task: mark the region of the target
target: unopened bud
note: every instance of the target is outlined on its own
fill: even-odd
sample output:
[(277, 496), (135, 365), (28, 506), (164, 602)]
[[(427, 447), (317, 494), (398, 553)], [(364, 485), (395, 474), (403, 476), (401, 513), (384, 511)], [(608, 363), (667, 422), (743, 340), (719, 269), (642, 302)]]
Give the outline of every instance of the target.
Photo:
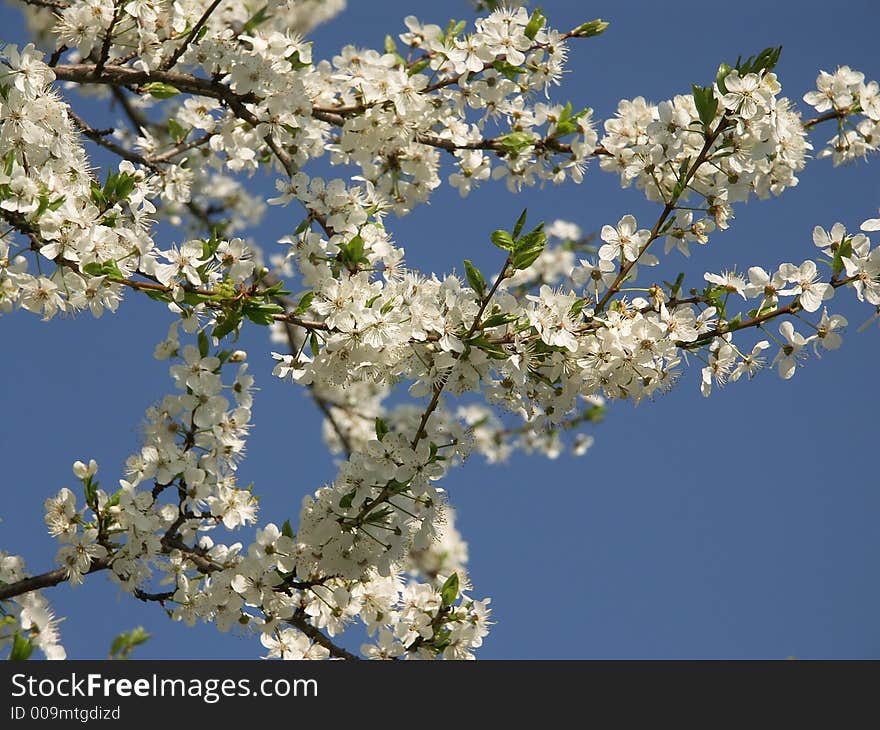
[(574, 29), (570, 34), (573, 37), (580, 37), (584, 38), (597, 36), (602, 34), (609, 26), (611, 24), (600, 19), (597, 19), (583, 24)]
[(76, 461), (73, 465), (73, 471), (77, 479), (83, 480), (95, 475), (98, 470), (98, 463), (93, 459), (91, 459), (87, 467), (82, 461)]

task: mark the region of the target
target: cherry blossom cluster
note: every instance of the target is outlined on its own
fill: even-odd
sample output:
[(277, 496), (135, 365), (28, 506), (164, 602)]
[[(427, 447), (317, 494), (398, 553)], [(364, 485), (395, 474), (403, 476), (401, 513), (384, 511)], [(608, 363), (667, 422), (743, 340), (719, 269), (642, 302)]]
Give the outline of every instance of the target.
[(144, 68), (155, 68), (176, 51), (180, 41), (195, 28), (205, 28), (205, 35), (232, 38), (247, 32), (248, 27), (258, 22), (262, 27), (280, 32), (302, 35), (337, 15), (345, 6), (345, 0), (284, 0), (272, 3), (270, 12), (256, 10), (243, 3), (220, 3), (206, 16), (205, 11), (212, 3), (199, 0), (186, 0), (169, 5), (157, 0), (134, 0), (112, 4), (91, 0), (83, 2), (66, 2), (62, 0), (53, 7), (42, 7), (38, 4), (28, 5), (26, 15), (32, 32), (39, 36), (56, 40), (85, 58), (100, 50), (109, 32), (114, 46), (137, 49), (137, 55)]
[[(553, 460), (566, 452), (576, 456), (584, 455), (593, 443), (593, 437), (583, 428), (603, 419), (605, 410), (602, 396), (591, 396), (585, 399), (579, 412), (555, 427), (538, 428), (532, 420), (500, 418), (493, 408), (484, 403), (474, 402), (451, 409), (439, 404), (430, 419), (448, 441), (467, 445), (471, 454), (478, 454), (491, 464), (506, 462), (516, 450), (528, 454), (539, 453)], [(324, 421), (323, 437), (332, 453), (363, 451), (370, 440), (375, 439), (375, 418), (382, 418), (396, 432), (411, 433), (417, 428), (422, 410), (410, 402), (388, 408), (383, 403), (390, 391), (388, 387), (365, 383), (355, 383), (343, 390), (319, 389), (319, 397), (327, 403), (331, 416)]]
[[(63, 660), (68, 656), (61, 642), (58, 626), (60, 622), (41, 590), (32, 590), (15, 596), (12, 600), (0, 601), (0, 648), (9, 647), (11, 657), (27, 659), (34, 648), (39, 648), (47, 660)], [(0, 585), (13, 584), (26, 578), (24, 558), (0, 550)]]
[[(250, 425), (253, 383), (242, 351), (207, 353), (204, 335), (196, 345), (180, 346), (176, 323), (156, 350), (157, 357), (175, 362), (169, 370), (180, 394), (167, 396), (148, 411), (144, 446), (128, 459), (126, 477), (111, 495), (95, 481), (98, 464), (77, 462), (72, 468), (85, 496), (84, 504), (67, 487), (45, 502), (47, 531), (61, 542), (56, 561), (67, 582), (79, 586), (90, 571), (109, 569), (115, 581), (140, 600), (161, 602), (176, 620), (213, 622), (220, 631), (239, 630), (257, 633), (269, 656), (296, 659), (346, 658), (347, 652), (329, 641), (358, 619), (377, 643), (363, 646), (363, 655), (374, 658), (470, 658), (489, 630), (488, 602), (469, 598), (470, 585), (466, 571), (467, 550), (454, 526), (452, 512), (425, 481), (416, 492), (435, 495), (430, 526), (436, 540), (410, 540), (391, 562), (373, 561), (356, 566), (355, 550), (330, 561), (328, 547), (308, 529), (310, 509), (304, 508), (299, 534), (271, 523), (258, 530), (250, 546), (213, 541), (206, 533), (221, 527), (234, 530), (256, 522), (257, 501), (251, 490), (236, 485), (236, 472)], [(59, 656), (52, 615), (39, 593), (27, 593), (17, 620), (23, 630), (33, 630), (47, 656)], [(385, 537), (393, 523), (373, 512), (354, 537), (377, 530)], [(4, 558), (4, 583), (14, 582), (22, 573), (20, 560)], [(238, 370), (231, 384), (224, 384), (220, 374), (224, 365)], [(428, 478), (413, 457), (411, 483)], [(340, 481), (357, 473), (354, 466), (343, 471)], [(320, 550), (328, 552), (327, 559), (315, 560)], [(395, 477), (406, 478), (398, 465)]]
[[(96, 83), (139, 82), (148, 99), (166, 100), (167, 118), (162, 124), (139, 112), (152, 103), (133, 100), (127, 107), (135, 127), (131, 134), (149, 161), (178, 163), (164, 172), (167, 198), (184, 204), (194, 188), (204, 190), (224, 166), (234, 172), (255, 172), (267, 149), (282, 156), (281, 164), (288, 174), (330, 149), (333, 163), (354, 164), (401, 213), (423, 200), (440, 184), (440, 155), (450, 153), (457, 169), (449, 179), (464, 194), (487, 177), (505, 177), (511, 190), (541, 182), (581, 181), (587, 158), (594, 153), (596, 138), (589, 110), (574, 111), (570, 105), (531, 100), (534, 91), (545, 92), (562, 77), (568, 38), (603, 31), (603, 23), (563, 34), (548, 27), (542, 14), (501, 7), (478, 21), (470, 33), (463, 21), (443, 28), (408, 17), (399, 44), (389, 35), (383, 52), (346, 46), (331, 62), (313, 63), (311, 45), (300, 35), (304, 18), (316, 23), (339, 10), (333, 2), (319, 14), (310, 13), (316, 3), (288, 2), (246, 18), (244, 4), (219, 4), (206, 1), (177, 4), (170, 18), (151, 3), (110, 4), (78, 1), (67, 3), (55, 30), (60, 48), (77, 50), (71, 60), (99, 57), (102, 74), (92, 75)], [(59, 78), (84, 81), (82, 64), (58, 65)], [(180, 69), (199, 68), (209, 78), (184, 76)], [(121, 63), (138, 47), (136, 64)], [(188, 100), (175, 99), (183, 90), (194, 95)]]
[(880, 146), (880, 86), (877, 81), (865, 82), (865, 74), (842, 65), (832, 74), (822, 71), (817, 78), (816, 89), (804, 95), (804, 101), (828, 117), (837, 120), (838, 132), (818, 154), (819, 158), (831, 157), (834, 165), (849, 162), (877, 151)]
[[(742, 77), (734, 70), (709, 88), (712, 101), (702, 117), (693, 94), (681, 95), (659, 104), (651, 104), (642, 97), (621, 101), (615, 117), (606, 121), (601, 144), (608, 153), (600, 158), (602, 169), (619, 174), (623, 188), (633, 184), (644, 191), (649, 200), (664, 203), (690, 200), (695, 195), (705, 199), (696, 211), (682, 207), (676, 211), (674, 222), (667, 232), (666, 251), (677, 248), (688, 256), (690, 243), (705, 244), (711, 231), (728, 228), (733, 203), (745, 201), (752, 195), (765, 198), (797, 184), (796, 174), (804, 167), (806, 154), (811, 148), (799, 116), (788, 99), (779, 97), (781, 86), (773, 72), (749, 73)], [(634, 261), (638, 240), (624, 250), (626, 257)], [(698, 160), (710, 164), (693, 165)]]
[[(158, 210), (151, 200), (161, 197), (167, 183), (160, 175), (148, 174), (125, 159), (102, 185), (92, 179), (87, 159), (70, 119), (68, 106), (49, 87), (54, 75), (31, 44), (23, 49), (7, 45), (1, 63), (9, 70), (7, 83), (0, 82), (4, 94), (0, 106), (0, 133), (6, 153), (0, 177), (0, 215), (13, 231), (19, 232), (25, 239), (18, 248), (8, 235), (0, 239), (0, 312), (20, 307), (48, 319), (60, 312), (70, 313), (87, 309), (98, 318), (106, 311), (116, 312), (125, 286), (166, 294), (182, 302), (183, 287), (216, 289), (211, 295), (234, 297), (237, 288), (252, 278), (255, 268), (254, 253), (243, 240), (188, 240), (162, 251), (151, 237), (152, 216)], [(38, 273), (29, 273), (29, 255)]]

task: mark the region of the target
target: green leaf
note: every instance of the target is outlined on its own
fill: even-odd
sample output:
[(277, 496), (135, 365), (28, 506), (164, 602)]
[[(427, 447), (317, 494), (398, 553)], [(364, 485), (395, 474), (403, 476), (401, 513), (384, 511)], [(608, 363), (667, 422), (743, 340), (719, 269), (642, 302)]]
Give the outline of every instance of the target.
[(573, 107), (571, 102), (567, 102), (559, 118), (556, 123), (556, 128), (554, 134), (555, 137), (564, 137), (577, 131), (578, 127), (576, 122), (578, 118), (589, 112), (589, 108), (584, 109), (573, 115)]
[(141, 91), (158, 99), (166, 99), (171, 98), (180, 94), (180, 90), (173, 86), (162, 82), (150, 82), (141, 87)]
[(850, 258), (852, 255), (852, 240), (846, 237), (834, 253), (832, 264), (832, 270), (834, 275), (836, 276), (843, 272), (844, 268), (843, 258)]
[(523, 34), (531, 40), (534, 40), (538, 32), (543, 26), (547, 19), (541, 13), (540, 8), (536, 8), (533, 12)]
[(448, 41), (458, 36), (466, 27), (466, 21), (457, 21), (454, 19), (450, 19), (442, 36), (442, 40)]
[(727, 91), (724, 81), (733, 69), (727, 64), (721, 63), (716, 74), (716, 83), (721, 93), (726, 95)]
[(150, 298), (156, 301), (167, 303), (171, 302), (172, 298), (170, 294), (166, 292), (154, 290), (143, 290), (143, 293)]
[(32, 216), (37, 220), (48, 208), (49, 204), (49, 200), (48, 195), (44, 193), (45, 194), (40, 195), (38, 207)]
[(289, 520), (289, 519), (282, 524), (281, 534), (286, 537), (292, 539), (294, 538), (294, 533)]
[(122, 173), (117, 177), (114, 192), (114, 197), (118, 200), (123, 200), (127, 199), (136, 186), (136, 180), (135, 176), (126, 173)]
[(597, 423), (604, 419), (607, 408), (603, 405), (593, 405), (585, 412), (585, 417), (588, 422)]
[(262, 304), (254, 303), (247, 303), (242, 310), (243, 315), (252, 322), (265, 326), (272, 324), (275, 320), (275, 315), (283, 313), (285, 309), (281, 306), (273, 303)]
[(455, 601), (459, 593), (459, 578), (457, 572), (453, 572), (445, 581), (440, 591), (442, 600), (444, 606), (449, 606)]
[(91, 507), (95, 507), (97, 503), (97, 491), (99, 483), (93, 480), (93, 479), (90, 475), (83, 480), (83, 488), (86, 504)]
[(409, 76), (413, 76), (417, 74), (422, 72), (426, 68), (427, 68), (430, 62), (430, 59), (426, 57), (418, 61), (409, 68), (407, 72)]
[(300, 70), (309, 67), (312, 63), (307, 63), (302, 60), (300, 56), (300, 52), (297, 50), (290, 54), (286, 59), (290, 64), (294, 70)]
[(701, 87), (693, 84), (693, 96), (699, 117), (705, 130), (708, 131), (711, 124), (715, 117), (718, 106), (718, 101), (714, 95), (714, 91), (712, 87)]
[(300, 316), (308, 310), (313, 300), (315, 295), (314, 291), (308, 291), (300, 299), (294, 312), (294, 316)]
[(389, 428), (386, 422), (382, 418), (377, 416), (375, 419), (375, 432), (378, 440), (382, 441), (389, 432)]
[(398, 49), (395, 40), (390, 34), (386, 34), (384, 42), (384, 49), (385, 53), (396, 55), (399, 55)]
[(371, 513), (366, 517), (365, 522), (375, 524), (384, 524), (386, 519), (393, 511), (393, 509), (389, 507), (384, 507)]
[(672, 200), (677, 200), (685, 190), (688, 182), (688, 175), (690, 168), (691, 158), (689, 157), (682, 161), (679, 167), (677, 181), (671, 196)]
[(271, 298), (290, 295), (291, 292), (284, 289), (285, 283), (280, 281), (261, 291), (261, 295), (266, 298)]
[(525, 208), (520, 215), (514, 227), (512, 234), (512, 239), (517, 239), (520, 235), (524, 227), (527, 217), (527, 208)]
[(494, 359), (506, 359), (510, 356), (501, 345), (490, 342), (485, 336), (480, 335), (470, 339), (467, 343), (469, 346), (478, 348)]
[(29, 659), (34, 649), (33, 643), (28, 638), (24, 637), (19, 633), (15, 633), (13, 640), (13, 645), (9, 655), (8, 659), (12, 661), (24, 661)]
[(533, 145), (536, 141), (536, 136), (523, 131), (515, 131), (499, 137), (497, 141), (502, 146), (503, 150), (509, 154), (516, 154)]
[(219, 340), (238, 329), (242, 321), (242, 313), (238, 310), (234, 310), (226, 314), (223, 319), (219, 320), (211, 335)]
[(679, 273), (674, 283), (664, 282), (669, 289), (671, 298), (675, 298), (681, 290), (681, 289), (685, 276), (684, 272), (679, 272)]
[(758, 74), (771, 71), (777, 64), (782, 50), (782, 46), (776, 47), (768, 47), (755, 56), (750, 56), (745, 62), (738, 57), (735, 67), (740, 75), (744, 76), (750, 73)]
[(491, 240), (493, 244), (502, 249), (508, 251), (512, 251), (514, 247), (514, 240), (509, 232), (502, 230), (496, 230), (491, 235)]
[(173, 118), (169, 118), (167, 122), (169, 131), (172, 137), (177, 143), (181, 143), (189, 133), (190, 129), (186, 128)]
[(496, 314), (489, 317), (482, 322), (482, 328), (492, 328), (513, 322), (518, 319), (517, 315), (509, 313), (504, 314)]
[(261, 8), (252, 16), (246, 21), (242, 29), (243, 34), (249, 34), (272, 17), (267, 11), (269, 6), (268, 4)]
[(355, 488), (348, 493), (343, 496), (340, 500), (339, 504), (340, 508), (345, 509), (350, 509), (352, 506), (353, 500), (356, 495), (357, 491)]
[(357, 264), (367, 262), (364, 256), (365, 246), (364, 239), (359, 235), (355, 235), (351, 240), (341, 247), (341, 255), (343, 263), (350, 268), (354, 268)]
[(4, 172), (7, 177), (12, 175), (14, 164), (16, 160), (16, 154), (14, 149), (10, 149), (6, 154), (4, 161)]
[(465, 259), (464, 262), (465, 269), (468, 282), (472, 289), (481, 297), (485, 294), (487, 287), (485, 279), (479, 269), (469, 260)]
[(516, 242), (511, 261), (513, 268), (517, 270), (521, 270), (529, 268), (544, 250), (546, 243), (546, 236), (543, 231), (543, 222), (531, 232), (523, 236)]
[(145, 631), (144, 627), (138, 627), (129, 632), (125, 632), (121, 633), (115, 637), (111, 644), (109, 655), (108, 659), (121, 660), (127, 660), (136, 647), (146, 642), (152, 635)]
[(197, 340), (198, 342), (198, 347), (200, 355), (203, 358), (207, 357), (210, 351), (210, 343), (207, 334), (205, 330), (201, 330), (198, 334)]
[(90, 196), (92, 200), (99, 208), (104, 209), (107, 203), (103, 190), (97, 182), (93, 180), (90, 184)]
[(505, 60), (496, 60), (492, 65), (493, 68), (510, 80), (514, 82), (520, 74), (524, 73), (524, 69), (518, 66), (513, 65)]

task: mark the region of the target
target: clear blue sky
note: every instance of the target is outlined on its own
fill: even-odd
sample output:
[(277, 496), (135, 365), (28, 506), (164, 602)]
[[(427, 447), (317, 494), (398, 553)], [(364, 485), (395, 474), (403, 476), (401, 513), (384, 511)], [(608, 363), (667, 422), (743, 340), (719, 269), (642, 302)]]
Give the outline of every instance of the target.
[[(786, 383), (770, 372), (701, 398), (696, 368), (668, 395), (637, 407), (618, 403), (595, 431), (596, 445), (584, 458), (515, 457), (506, 465), (489, 467), (474, 458), (445, 481), (469, 547), (476, 595), (492, 596), (496, 622), (481, 658), (880, 658), (880, 530), (880, 485), (876, 462), (880, 328), (855, 332), (870, 310), (839, 294), (832, 304), (852, 321), (842, 350), (811, 361)], [(127, 455), (137, 447), (143, 409), (170, 389), (166, 365), (152, 360), (152, 349), (168, 328), (169, 313), (150, 301), (130, 294), (120, 315), (42, 323), (26, 312), (1, 317), (0, 448), (5, 498), (0, 509), (0, 546), (25, 556), (33, 573), (51, 568), (56, 545), (44, 530), (42, 500), (72, 481), (70, 466), (75, 459), (98, 458), (104, 483), (112, 486)], [(551, 24), (564, 30), (598, 16), (613, 23), (602, 38), (574, 43), (569, 73), (555, 98), (593, 107), (599, 120), (611, 116), (619, 99), (642, 95), (658, 101), (710, 81), (719, 62), (783, 44), (778, 72), (786, 94), (796, 100), (812, 87), (818, 70), (848, 64), (880, 79), (879, 8), (875, 1), (769, 3), (747, 0), (733, 5), (692, 0), (663, 3), (544, 1)], [(488, 232), (509, 224), (526, 204), (535, 218), (568, 218), (592, 232), (630, 212), (647, 222), (658, 210), (595, 165), (582, 185), (509, 195), (502, 185), (488, 184), (463, 202), (446, 188), (409, 217), (389, 224), (415, 266), (449, 271), (466, 257), (488, 270), (498, 263)], [(738, 206), (731, 229), (694, 253), (686, 269), (694, 279), (729, 264), (769, 266), (812, 256), (811, 228), (840, 220), (853, 230), (880, 207), (880, 160), (839, 169), (815, 160), (783, 198)], [(263, 497), (262, 520), (295, 518), (301, 497), (334, 476), (334, 465), (319, 441), (319, 415), (302, 392), (273, 380), (265, 334), (254, 329), (243, 337), (259, 382), (253, 432), (241, 474)], [(69, 655), (76, 658), (102, 657), (116, 632), (141, 624), (156, 635), (137, 655), (144, 658), (255, 657), (259, 642), (172, 623), (158, 609), (122, 596), (104, 576), (93, 576), (79, 589), (62, 586), (46, 592), (58, 612), (68, 617), (61, 629)], [(450, 17), (473, 17), (464, 0), (424, 4), (401, 0), (353, 2), (346, 13), (314, 34), (316, 57), (327, 57), (347, 42), (380, 48), (386, 32), (399, 33), (406, 14), (442, 24)], [(276, 215), (254, 234), (269, 247), (297, 223)], [(18, 11), (1, 6), (4, 41), (24, 40)], [(813, 136), (821, 144), (832, 132), (826, 127)]]

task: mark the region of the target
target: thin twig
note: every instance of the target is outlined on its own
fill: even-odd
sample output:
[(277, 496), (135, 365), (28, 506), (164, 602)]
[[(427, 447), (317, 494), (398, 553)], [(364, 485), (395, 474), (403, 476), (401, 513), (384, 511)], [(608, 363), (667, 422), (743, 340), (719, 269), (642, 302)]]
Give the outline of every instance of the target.
[(206, 10), (186, 37), (183, 42), (165, 62), (160, 65), (161, 70), (168, 70), (172, 68), (183, 54), (196, 36), (222, 1), (223, 0), (214, 0)]

